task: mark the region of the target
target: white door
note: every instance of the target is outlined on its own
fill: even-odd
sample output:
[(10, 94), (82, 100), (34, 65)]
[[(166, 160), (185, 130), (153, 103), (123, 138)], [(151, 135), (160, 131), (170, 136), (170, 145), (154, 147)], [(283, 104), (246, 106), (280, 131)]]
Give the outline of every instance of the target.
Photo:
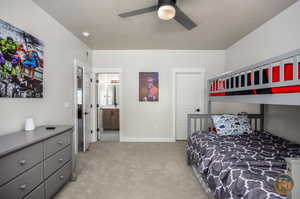
[(101, 136), (101, 133), (103, 133), (102, 120), (102, 108), (100, 104), (100, 87), (99, 80), (99, 76), (97, 73), (96, 77), (97, 81), (96, 79), (96, 87), (95, 91), (96, 95), (95, 94), (96, 107), (96, 111), (97, 127), (97, 140), (100, 140)]
[(176, 140), (187, 140), (187, 114), (192, 113), (203, 113), (204, 103), (204, 77), (203, 73), (176, 73), (176, 90), (175, 88), (176, 96), (175, 94), (176, 100), (176, 127), (175, 125), (176, 131)]
[(91, 142), (91, 102), (90, 98), (91, 90), (91, 83), (90, 79), (91, 77), (90, 72), (89, 70), (85, 68), (84, 71), (83, 96), (83, 122), (84, 128), (83, 126), (84, 131), (83, 132), (83, 150), (85, 153), (88, 149)]

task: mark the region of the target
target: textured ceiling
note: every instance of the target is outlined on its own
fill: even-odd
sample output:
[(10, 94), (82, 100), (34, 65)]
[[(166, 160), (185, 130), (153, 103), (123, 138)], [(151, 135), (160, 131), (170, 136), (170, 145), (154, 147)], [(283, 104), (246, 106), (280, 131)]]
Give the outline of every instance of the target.
[[(134, 17), (123, 19), (117, 16), (118, 14), (124, 12), (155, 5), (158, 0), (33, 0), (42, 8), (93, 49), (119, 50), (126, 49), (187, 49), (214, 50), (225, 49), (298, 0), (178, 0), (177, 5), (194, 21), (199, 25), (191, 31), (188, 31), (174, 20), (168, 21), (163, 21), (158, 18), (156, 13), (150, 13)], [(84, 31), (91, 32), (90, 38), (84, 38), (81, 33)]]

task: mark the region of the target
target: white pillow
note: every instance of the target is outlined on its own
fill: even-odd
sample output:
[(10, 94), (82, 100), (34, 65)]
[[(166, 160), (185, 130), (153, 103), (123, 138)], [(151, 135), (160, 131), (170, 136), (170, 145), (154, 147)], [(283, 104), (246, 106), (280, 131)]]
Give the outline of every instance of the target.
[(248, 119), (247, 115), (238, 115), (228, 114), (225, 114), (221, 115), (213, 115), (212, 118), (214, 123), (215, 129), (216, 127), (217, 134), (222, 135), (237, 135), (248, 134), (252, 133), (252, 129), (251, 127), (249, 117)]

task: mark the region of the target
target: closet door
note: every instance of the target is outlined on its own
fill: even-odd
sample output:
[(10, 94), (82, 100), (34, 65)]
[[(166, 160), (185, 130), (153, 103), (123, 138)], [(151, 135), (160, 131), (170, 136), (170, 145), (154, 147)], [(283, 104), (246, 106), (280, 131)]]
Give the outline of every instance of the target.
[(175, 94), (176, 100), (176, 122), (175, 126), (176, 140), (187, 140), (187, 114), (194, 113), (203, 113), (204, 105), (204, 77), (203, 73), (177, 73), (176, 76), (176, 96)]

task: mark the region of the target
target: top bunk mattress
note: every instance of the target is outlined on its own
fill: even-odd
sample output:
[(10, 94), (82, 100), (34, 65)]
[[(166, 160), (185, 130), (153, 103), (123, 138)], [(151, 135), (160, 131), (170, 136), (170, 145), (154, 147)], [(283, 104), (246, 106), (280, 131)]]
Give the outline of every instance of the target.
[(189, 138), (187, 146), (187, 154), (190, 161), (205, 178), (209, 187), (212, 191), (215, 197), (219, 199), (236, 198), (255, 199), (253, 198), (276, 199), (280, 198), (287, 199), (285, 195), (277, 194), (274, 188), (276, 177), (286, 173), (286, 163), (284, 158), (289, 157), (300, 157), (300, 146), (284, 139), (266, 132), (257, 132), (245, 135), (221, 136), (214, 133), (200, 132), (194, 132)]

